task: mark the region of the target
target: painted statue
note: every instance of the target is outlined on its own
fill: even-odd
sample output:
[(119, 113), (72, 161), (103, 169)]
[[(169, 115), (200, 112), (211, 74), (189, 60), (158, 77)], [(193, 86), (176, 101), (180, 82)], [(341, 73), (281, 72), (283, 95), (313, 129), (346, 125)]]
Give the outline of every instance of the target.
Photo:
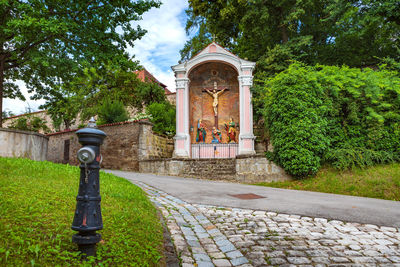
[(232, 118), (231, 117), (228, 124), (225, 124), (225, 128), (227, 132), (228, 139), (228, 143), (235, 143), (236, 141), (236, 125)]
[(219, 101), (218, 100), (218, 96), (223, 93), (226, 89), (226, 88), (222, 90), (218, 91), (217, 86), (217, 82), (214, 82), (214, 88), (212, 92), (210, 90), (206, 89), (207, 93), (211, 96), (213, 97), (213, 103), (214, 115), (217, 116), (218, 114), (218, 105)]
[(198, 120), (197, 129), (196, 142), (202, 142), (204, 143), (206, 138), (207, 132), (206, 134), (205, 126), (202, 122), (202, 119), (200, 119)]
[(215, 127), (213, 127), (212, 134), (212, 143), (221, 143), (222, 141), (222, 135), (220, 130)]

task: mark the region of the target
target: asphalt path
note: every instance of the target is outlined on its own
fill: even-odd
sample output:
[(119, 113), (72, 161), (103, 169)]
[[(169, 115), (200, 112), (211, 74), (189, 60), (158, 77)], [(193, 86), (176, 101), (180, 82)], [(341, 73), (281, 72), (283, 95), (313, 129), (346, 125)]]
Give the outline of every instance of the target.
[[(226, 182), (167, 176), (112, 170), (104, 170), (134, 182), (137, 181), (143, 182), (189, 203), (196, 204), (202, 204), (236, 208), (271, 211), (279, 213), (315, 217), (368, 224), (373, 224), (383, 226), (400, 227), (400, 202), (387, 200), (313, 192), (266, 187)], [(252, 199), (242, 199), (232, 196), (237, 194), (255, 194), (264, 198)]]

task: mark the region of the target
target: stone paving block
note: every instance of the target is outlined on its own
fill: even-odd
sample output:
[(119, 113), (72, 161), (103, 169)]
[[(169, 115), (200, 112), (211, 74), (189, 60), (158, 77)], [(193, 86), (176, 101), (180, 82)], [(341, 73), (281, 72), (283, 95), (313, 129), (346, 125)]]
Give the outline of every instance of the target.
[(266, 261), (270, 264), (273, 265), (281, 265), (287, 263), (286, 259), (284, 258), (270, 258)]
[(214, 240), (217, 246), (221, 247), (222, 246), (232, 245), (232, 243), (228, 240), (226, 238), (222, 238), (224, 239)]
[(313, 263), (328, 264), (332, 262), (328, 259), (330, 258), (324, 257), (311, 257), (311, 260)]
[(206, 254), (200, 254), (194, 253), (193, 256), (196, 261), (197, 262), (201, 261), (206, 262), (211, 262), (211, 261), (210, 257)]
[(216, 259), (212, 261), (216, 267), (228, 267), (232, 266), (232, 265), (229, 260), (223, 259)]
[(231, 262), (233, 266), (237, 266), (248, 263), (248, 261), (245, 257), (241, 257), (239, 258), (235, 258), (231, 260)]
[(203, 245), (208, 244), (214, 244), (213, 240), (210, 238), (199, 238), (199, 240)]
[(348, 258), (344, 257), (330, 257), (331, 261), (335, 263), (347, 263), (351, 262)]
[(396, 256), (390, 256), (386, 258), (390, 259), (389, 260), (395, 263), (400, 263), (400, 257)]
[(181, 258), (183, 263), (193, 264), (194, 262), (193, 258), (185, 256), (182, 256)]
[(375, 258), (370, 257), (352, 257), (350, 258), (353, 262), (363, 264), (370, 263), (374, 263), (377, 262), (373, 259)]
[(220, 252), (211, 252), (213, 253), (209, 253), (209, 256), (213, 259), (222, 259), (226, 257), (224, 253)]
[(284, 252), (286, 253), (285, 254), (290, 257), (305, 257), (307, 256), (305, 252), (304, 251), (288, 250)]
[(243, 254), (239, 251), (237, 250), (233, 250), (235, 251), (227, 252), (226, 255), (229, 259), (240, 258), (238, 257), (243, 257)]
[(188, 240), (187, 242), (189, 246), (194, 247), (201, 247), (200, 243), (199, 242), (199, 241)]
[(191, 247), (192, 253), (195, 254), (195, 253), (198, 254), (207, 254), (206, 250), (202, 247)]
[(269, 252), (268, 251), (267, 256), (272, 258), (275, 257), (284, 257), (286, 256), (284, 252), (282, 251), (272, 251), (274, 252)]
[(198, 241), (198, 238), (196, 236), (192, 235), (185, 235), (186, 240), (191, 241)]
[(308, 256), (306, 255), (313, 257), (328, 257), (328, 253), (326, 251), (316, 250), (306, 250), (304, 254), (303, 252), (303, 255), (298, 255), (301, 256)]
[(388, 258), (382, 257), (376, 257), (373, 259), (375, 259), (377, 263), (391, 263), (391, 262)]
[(236, 248), (231, 244), (229, 245), (219, 247), (222, 252), (224, 253), (235, 250)]
[(197, 237), (200, 239), (206, 238), (210, 236), (208, 233), (204, 232), (205, 233), (196, 233)]
[(210, 253), (211, 252), (218, 252), (219, 250), (217, 246), (213, 244), (208, 244), (204, 246), (205, 250)]
[(299, 265), (300, 264), (308, 264), (312, 262), (307, 258), (305, 257), (287, 257), (288, 262), (290, 263)]
[(214, 267), (214, 264), (212, 262), (208, 262), (198, 261), (200, 262), (196, 262), (197, 266), (198, 267)]

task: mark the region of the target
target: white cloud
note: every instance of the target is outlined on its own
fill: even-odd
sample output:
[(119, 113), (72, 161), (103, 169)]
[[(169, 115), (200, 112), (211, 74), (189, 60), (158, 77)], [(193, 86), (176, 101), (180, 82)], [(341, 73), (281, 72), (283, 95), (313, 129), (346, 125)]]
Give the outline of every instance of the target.
[(188, 2), (183, 0), (164, 0), (160, 8), (151, 10), (143, 15), (143, 20), (137, 23), (143, 28), (147, 30), (146, 35), (140, 40), (135, 41), (134, 46), (129, 48), (128, 51), (131, 55), (135, 55), (135, 58), (140, 61), (141, 65), (154, 75), (159, 81), (167, 85), (171, 91), (175, 91), (175, 80), (174, 75), (170, 67), (177, 64), (180, 57), (179, 50), (182, 49), (187, 38), (185, 31), (185, 22), (181, 18), (185, 16), (184, 11), (188, 6)]
[(39, 110), (39, 106), (45, 103), (45, 100), (30, 100), (30, 96), (34, 95), (32, 94), (34, 93), (29, 94), (26, 87), (24, 82), (22, 81), (17, 81), (16, 83), (19, 87), (26, 99), (26, 101), (23, 101), (18, 99), (14, 99), (4, 98), (3, 101), (3, 111), (11, 111), (16, 115), (17, 115), (25, 113), (29, 107), (32, 111), (36, 111)]
[[(147, 30), (146, 35), (140, 40), (135, 40), (135, 46), (127, 49), (128, 53), (135, 56), (135, 58), (141, 62), (139, 63), (150, 72), (161, 82), (167, 85), (171, 91), (175, 91), (175, 77), (170, 67), (177, 64), (180, 57), (179, 50), (182, 49), (187, 39), (185, 31), (185, 16), (184, 11), (188, 6), (187, 0), (163, 0), (160, 8), (154, 8), (143, 15), (143, 20), (135, 23)], [(27, 100), (23, 101), (14, 99), (3, 99), (3, 110), (10, 110), (17, 114), (25, 113), (26, 106), (36, 110), (40, 105), (44, 103), (44, 100), (34, 101), (29, 99), (29, 95), (23, 82), (18, 82), (20, 88)]]

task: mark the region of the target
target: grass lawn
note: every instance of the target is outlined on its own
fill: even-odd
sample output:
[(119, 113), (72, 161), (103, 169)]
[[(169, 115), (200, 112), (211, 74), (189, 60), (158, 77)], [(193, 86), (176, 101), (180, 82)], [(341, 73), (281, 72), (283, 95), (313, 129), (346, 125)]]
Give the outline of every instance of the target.
[(339, 171), (332, 168), (324, 168), (319, 171), (316, 176), (301, 180), (282, 182), (261, 183), (255, 184), (258, 185), (281, 188), (331, 193), (376, 198), (400, 201), (400, 164), (396, 163), (397, 164), (379, 165), (365, 169), (356, 169), (349, 171)]
[(163, 238), (162, 227), (158, 219), (156, 210), (146, 197), (142, 190), (124, 179), (102, 172), (100, 176), (102, 203), (101, 201), (104, 229), (100, 231), (103, 239), (97, 246), (98, 257), (82, 264), (77, 258), (78, 252), (76, 244), (72, 243), (71, 238), (76, 232), (70, 229), (75, 209), (79, 178), (79, 168), (67, 165), (56, 164), (48, 162), (37, 162), (25, 159), (0, 158), (0, 266), (75, 266), (79, 265), (118, 266), (155, 266), (164, 265), (163, 250)]

